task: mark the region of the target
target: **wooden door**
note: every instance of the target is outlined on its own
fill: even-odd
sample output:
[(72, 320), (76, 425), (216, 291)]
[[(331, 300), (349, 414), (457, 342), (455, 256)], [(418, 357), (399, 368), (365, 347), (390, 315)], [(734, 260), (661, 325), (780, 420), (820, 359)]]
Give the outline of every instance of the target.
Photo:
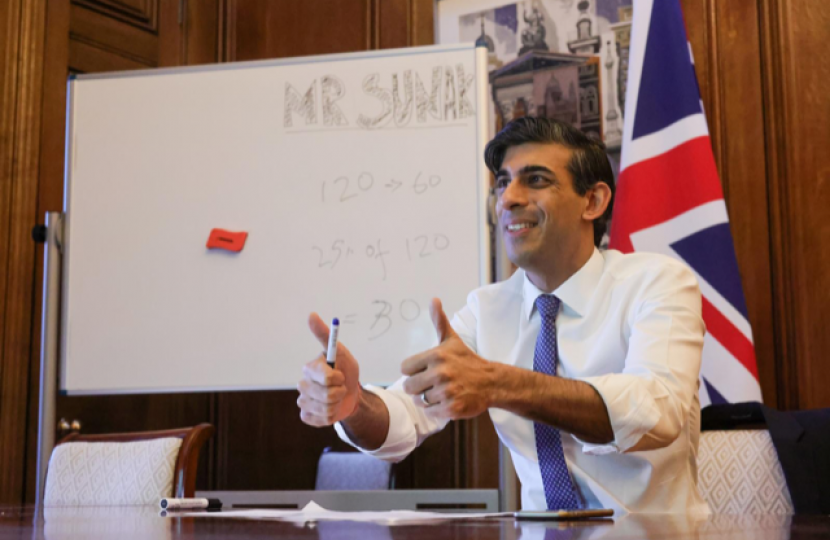
[[(43, 76), (43, 100), (37, 207), (37, 219), (42, 222), (45, 212), (62, 210), (63, 200), (66, 94), (66, 79), (71, 74), (134, 70), (218, 61), (219, 50), (217, 31), (221, 4), (219, 0), (200, 0), (196, 2), (172, 0), (55, 0), (45, 4), (46, 33)], [(209, 394), (74, 397), (58, 396), (56, 417), (79, 422), (83, 433), (101, 433), (161, 429), (188, 426), (211, 420), (215, 397)], [(39, 365), (39, 339), (35, 337), (31, 343), (30, 366), (29, 409), (35, 413), (28, 417), (27, 428), (26, 476), (25, 499), (32, 502), (35, 496)], [(36, 285), (32, 306), (33, 336), (40, 335), (42, 292)], [(210, 477), (210, 459), (213, 454), (210, 446), (200, 464), (199, 487), (207, 487)], [(37, 249), (34, 269), (35, 283), (42, 283), (42, 250)]]

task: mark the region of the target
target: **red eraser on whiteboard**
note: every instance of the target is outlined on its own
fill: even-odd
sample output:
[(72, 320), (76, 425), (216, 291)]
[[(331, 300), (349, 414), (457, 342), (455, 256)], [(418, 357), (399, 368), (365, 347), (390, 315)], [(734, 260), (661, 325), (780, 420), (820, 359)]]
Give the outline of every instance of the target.
[(206, 247), (209, 249), (223, 249), (235, 252), (240, 252), (244, 247), (248, 233), (246, 232), (235, 232), (227, 231), (222, 229), (214, 228), (211, 231)]

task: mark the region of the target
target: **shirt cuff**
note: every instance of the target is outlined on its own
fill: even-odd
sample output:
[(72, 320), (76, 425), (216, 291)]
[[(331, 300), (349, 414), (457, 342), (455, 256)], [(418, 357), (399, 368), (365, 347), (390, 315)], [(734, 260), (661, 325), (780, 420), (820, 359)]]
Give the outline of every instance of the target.
[(365, 385), (362, 390), (371, 392), (379, 397), (385, 404), (389, 413), (389, 428), (387, 436), (384, 442), (378, 449), (372, 450), (363, 449), (350, 439), (340, 421), (334, 424), (334, 428), (341, 439), (365, 454), (388, 461), (397, 462), (405, 458), (417, 445), (417, 437), (414, 425), (404, 405), (391, 392), (380, 387)]
[(632, 447), (647, 433), (656, 426), (660, 418), (660, 412), (652, 396), (642, 387), (643, 381), (637, 376), (622, 374), (610, 374), (601, 376), (580, 378), (578, 379), (592, 386), (601, 397), (606, 407), (614, 436), (614, 441), (604, 445), (598, 445), (584, 442), (574, 437), (582, 446), (583, 454), (600, 455), (624, 452)]

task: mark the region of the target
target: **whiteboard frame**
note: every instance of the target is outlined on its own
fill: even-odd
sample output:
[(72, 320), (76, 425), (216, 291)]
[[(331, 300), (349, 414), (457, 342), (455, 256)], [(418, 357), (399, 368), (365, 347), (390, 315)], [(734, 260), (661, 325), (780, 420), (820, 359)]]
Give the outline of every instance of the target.
[(75, 157), (78, 146), (74, 125), (74, 86), (76, 82), (99, 79), (132, 78), (177, 74), (261, 68), (374, 58), (409, 56), (443, 52), (475, 50), (476, 73), (475, 78), (477, 150), (478, 235), (479, 239), (479, 287), (492, 283), (492, 256), (488, 210), (490, 190), (490, 173), (484, 163), (484, 148), (488, 141), (489, 111), (489, 85), (486, 49), (468, 43), (392, 49), (377, 51), (323, 55), (274, 60), (252, 61), (182, 67), (163, 68), (118, 72), (72, 75), (68, 78), (63, 220), (64, 232), (63, 242), (62, 273), (59, 293), (61, 300), (60, 329), (60, 381), (58, 390), (61, 395), (73, 396), (96, 395), (135, 395), (181, 393), (281, 390), (295, 389), (291, 386), (190, 387), (66, 390), (69, 312), (69, 266), (71, 243), (71, 199)]
[[(358, 59), (410, 56), (442, 52), (463, 51), (476, 49), (475, 45), (471, 43), (422, 46), (359, 52), (308, 56), (269, 60), (259, 60), (197, 65), (192, 66), (157, 68), (123, 71), (71, 75), (68, 80), (82, 80), (129, 78), (187, 73), (207, 72), (294, 65), (310, 64), (326, 62), (360, 60)], [(482, 47), (484, 61), (482, 65), (485, 69), (484, 73), (487, 74), (486, 49)]]

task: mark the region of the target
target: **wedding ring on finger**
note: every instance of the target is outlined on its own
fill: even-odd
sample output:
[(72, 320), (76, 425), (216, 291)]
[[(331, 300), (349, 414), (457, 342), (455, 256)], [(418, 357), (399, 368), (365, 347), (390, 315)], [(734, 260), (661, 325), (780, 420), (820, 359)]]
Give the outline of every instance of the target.
[(422, 403), (425, 407), (428, 407), (432, 405), (428, 400), (426, 395), (427, 391), (425, 391), (420, 394), (420, 399)]

